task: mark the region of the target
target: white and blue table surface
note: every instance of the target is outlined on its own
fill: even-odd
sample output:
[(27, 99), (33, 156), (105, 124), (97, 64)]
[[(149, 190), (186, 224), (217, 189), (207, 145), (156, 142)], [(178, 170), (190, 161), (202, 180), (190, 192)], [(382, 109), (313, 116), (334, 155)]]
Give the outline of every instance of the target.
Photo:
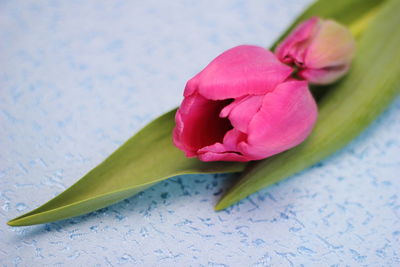
[(7, 221), (42, 204), (67, 188), (104, 159), (133, 134), (153, 119), (180, 104), (185, 82), (222, 51), (240, 44), (270, 45), (310, 1), (306, 0), (264, 1), (215, 0), (197, 1), (20, 1), (2, 0), (0, 7), (0, 266), (400, 266), (400, 102), (399, 98), (361, 135), (345, 148), (318, 164), (277, 184), (256, 193), (225, 211), (215, 212), (213, 207), (233, 179), (228, 175), (191, 175), (172, 178), (122, 202), (89, 214), (49, 224), (15, 228), (6, 225)]

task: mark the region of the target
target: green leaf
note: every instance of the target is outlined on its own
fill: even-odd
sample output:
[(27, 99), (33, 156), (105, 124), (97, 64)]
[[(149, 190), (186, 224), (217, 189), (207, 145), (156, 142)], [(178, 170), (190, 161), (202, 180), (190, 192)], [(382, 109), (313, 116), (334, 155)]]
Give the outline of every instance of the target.
[(243, 174), (236, 185), (224, 196), (216, 206), (216, 210), (221, 210), (263, 188), (302, 170), (316, 163), (345, 145), (358, 135), (381, 113), (399, 92), (400, 86), (400, 52), (399, 48), (400, 40), (400, 18), (399, 14), (400, 6), (400, 1), (393, 0), (384, 4), (375, 17), (362, 34), (357, 44), (357, 55), (354, 61), (349, 74), (340, 83), (334, 84), (318, 104), (319, 108), (319, 115), (317, 123), (312, 133), (305, 142), (291, 150), (251, 165)]
[(172, 143), (171, 133), (175, 124), (174, 119), (175, 109), (153, 121), (125, 143), (102, 163), (65, 191), (56, 197), (40, 207), (8, 222), (12, 226), (24, 226), (55, 221), (79, 215), (102, 208), (133, 195), (147, 188), (155, 183), (173, 176), (185, 174), (200, 173), (220, 173), (239, 172), (243, 170), (245, 165), (241, 163), (215, 162), (211, 163), (205, 163), (195, 159), (189, 159), (184, 156), (183, 152), (177, 149)]

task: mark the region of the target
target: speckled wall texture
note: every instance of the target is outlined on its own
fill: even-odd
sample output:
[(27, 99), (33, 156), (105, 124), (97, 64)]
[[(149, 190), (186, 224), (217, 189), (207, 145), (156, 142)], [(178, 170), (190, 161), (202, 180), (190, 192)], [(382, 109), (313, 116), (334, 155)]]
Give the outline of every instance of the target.
[(65, 189), (101, 161), (140, 128), (157, 116), (179, 104), (185, 82), (222, 51), (239, 44), (252, 44), (268, 46), (309, 2), (305, 0), (221, 1), (17, 1), (5, 0), (0, 3), (0, 264), (4, 266), (293, 266), (400, 266), (400, 99), (396, 100), (373, 125), (351, 144), (326, 160), (280, 183), (260, 191), (225, 211), (213, 212), (213, 206), (233, 179), (227, 175), (195, 175), (175, 177), (113, 206), (79, 217), (50, 224), (17, 228), (7, 227), (6, 221), (40, 205)]

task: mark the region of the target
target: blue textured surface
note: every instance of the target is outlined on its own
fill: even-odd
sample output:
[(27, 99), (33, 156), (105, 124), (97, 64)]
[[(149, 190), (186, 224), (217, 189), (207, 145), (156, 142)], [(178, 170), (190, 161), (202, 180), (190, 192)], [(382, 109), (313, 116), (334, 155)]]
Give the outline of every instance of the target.
[(284, 1), (181, 1), (0, 1), (0, 8), (0, 173), (0, 263), (4, 266), (120, 266), (358, 266), (400, 266), (400, 99), (396, 100), (372, 126), (350, 145), (323, 162), (289, 179), (256, 193), (226, 211), (214, 212), (213, 207), (232, 179), (229, 175), (197, 175), (177, 177), (161, 183), (142, 193), (112, 206), (87, 215), (51, 224), (17, 228), (7, 227), (6, 221), (40, 205), (65, 189), (101, 161), (134, 133), (153, 118), (179, 104), (185, 82), (219, 53), (237, 44), (255, 44), (266, 46), (272, 42), (309, 1), (288, 0)]

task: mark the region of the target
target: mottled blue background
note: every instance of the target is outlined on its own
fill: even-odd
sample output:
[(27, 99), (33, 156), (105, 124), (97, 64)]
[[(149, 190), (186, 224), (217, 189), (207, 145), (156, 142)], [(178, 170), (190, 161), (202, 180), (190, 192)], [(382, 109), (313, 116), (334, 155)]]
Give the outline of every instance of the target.
[(400, 98), (396, 100), (373, 125), (351, 144), (328, 159), (303, 172), (253, 195), (226, 211), (214, 212), (212, 208), (233, 179), (227, 175), (194, 175), (177, 177), (161, 183), (146, 191), (112, 206), (87, 215), (51, 224), (17, 228), (7, 227), (6, 221), (38, 206), (61, 192), (96, 165), (139, 129), (154, 118), (179, 104), (185, 82), (222, 51), (239, 44), (269, 45), (307, 4), (309, 0), (217, 1), (3, 1), (0, 6), (0, 265), (9, 266), (217, 266), (400, 266)]

